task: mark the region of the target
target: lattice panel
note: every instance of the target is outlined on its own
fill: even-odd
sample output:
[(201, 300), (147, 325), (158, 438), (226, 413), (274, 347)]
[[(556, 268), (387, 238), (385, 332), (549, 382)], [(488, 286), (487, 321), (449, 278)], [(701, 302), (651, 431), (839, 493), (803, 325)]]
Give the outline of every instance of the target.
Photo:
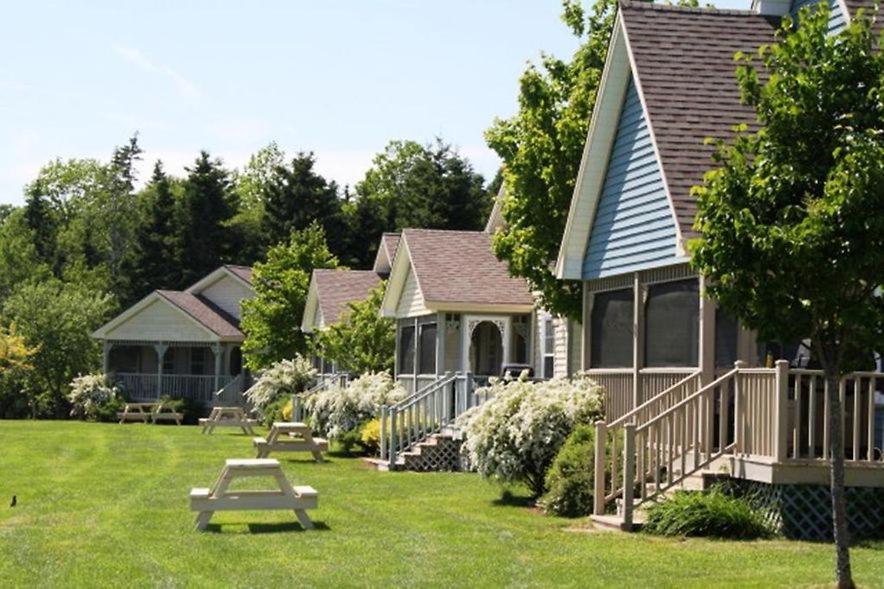
[[(785, 536), (792, 539), (830, 541), (832, 537), (831, 508), (828, 486), (818, 485), (772, 485), (756, 482), (731, 480), (727, 486), (731, 492), (745, 496), (766, 513), (766, 518)], [(855, 538), (884, 537), (884, 488), (847, 487), (846, 492), (848, 525), (851, 536)]]
[(460, 451), (461, 441), (450, 437), (436, 435), (434, 439), (435, 443), (426, 444), (422, 442), (415, 447), (415, 452), (402, 454), (405, 464), (401, 467), (405, 470), (422, 472), (457, 471), (461, 470), (461, 462)]

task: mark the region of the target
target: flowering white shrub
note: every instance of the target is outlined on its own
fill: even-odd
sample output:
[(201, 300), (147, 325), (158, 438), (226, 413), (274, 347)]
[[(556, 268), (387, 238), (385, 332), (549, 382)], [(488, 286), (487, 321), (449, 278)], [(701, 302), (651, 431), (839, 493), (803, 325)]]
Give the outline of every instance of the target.
[(70, 415), (76, 418), (94, 421), (113, 413), (121, 400), (118, 389), (110, 384), (105, 374), (98, 373), (79, 376), (73, 379), (70, 384), (72, 391), (67, 395), (72, 407)]
[(298, 354), (293, 360), (284, 360), (274, 363), (268, 368), (261, 372), (256, 382), (246, 393), (248, 400), (259, 410), (263, 410), (284, 395), (290, 395), (302, 392), (314, 384), (317, 372), (310, 361)]
[(408, 393), (386, 372), (369, 372), (352, 381), (345, 387), (333, 385), (307, 398), (305, 404), (313, 428), (324, 433), (330, 438), (340, 438), (350, 432), (355, 432), (361, 424), (378, 416), (381, 405), (391, 405), (405, 398)]
[(492, 379), (490, 386), (479, 393), (489, 398), (487, 402), (465, 413), (458, 418), (458, 425), (464, 430), (466, 437), (462, 450), (470, 463), (485, 477), (504, 482), (525, 482), (537, 498), (544, 492), (546, 472), (566, 439), (576, 425), (592, 423), (602, 415), (602, 389), (588, 378), (578, 375), (572, 379), (562, 378), (535, 383), (523, 379), (513, 380)]

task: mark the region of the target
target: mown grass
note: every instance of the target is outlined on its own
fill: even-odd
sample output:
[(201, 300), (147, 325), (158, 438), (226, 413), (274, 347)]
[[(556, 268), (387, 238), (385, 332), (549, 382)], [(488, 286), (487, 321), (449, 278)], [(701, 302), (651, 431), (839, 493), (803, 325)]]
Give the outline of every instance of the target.
[[(593, 531), (584, 520), (566, 520), (542, 516), (518, 501), (499, 502), (499, 489), (470, 474), (379, 473), (366, 468), (358, 459), (333, 457), (324, 465), (301, 459), (282, 459), (287, 474), (295, 483), (313, 485), (320, 493), (320, 508), (312, 514), (320, 529), (303, 532), (288, 512), (232, 512), (216, 514), (209, 532), (195, 533), (187, 496), (191, 486), (210, 486), (226, 457), (251, 457), (250, 438), (227, 431), (204, 437), (193, 427), (0, 421), (0, 586), (166, 586), (247, 587), (279, 585), (309, 587), (388, 586), (417, 587), (450, 586), (657, 586), (804, 586), (829, 583), (834, 553), (829, 545), (780, 541), (745, 542), (673, 539)], [(862, 586), (884, 586), (884, 543), (860, 545), (853, 550), (855, 576)], [(18, 495), (18, 506), (7, 507), (12, 494)]]

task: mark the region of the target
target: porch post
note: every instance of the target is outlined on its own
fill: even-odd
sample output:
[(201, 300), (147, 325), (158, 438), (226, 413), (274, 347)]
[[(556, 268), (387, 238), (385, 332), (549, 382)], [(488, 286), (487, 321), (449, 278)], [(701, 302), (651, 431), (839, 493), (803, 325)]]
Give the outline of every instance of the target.
[(420, 339), (420, 323), (419, 318), (415, 317), (413, 321), (414, 328), (413, 349), (413, 392), (417, 392), (419, 387), (418, 382), (418, 375), (420, 371), (419, 362), (419, 357), (420, 349), (419, 345)]
[(710, 383), (715, 379), (715, 355), (716, 305), (714, 301), (706, 297), (706, 280), (702, 275), (699, 279), (700, 283), (699, 318), (699, 368), (701, 372), (701, 381), (704, 386)]
[(582, 365), (581, 370), (588, 370), (592, 367), (591, 348), (592, 336), (591, 327), (592, 321), (591, 321), (594, 302), (594, 293), (589, 291), (587, 286), (587, 282), (584, 281), (583, 286), (584, 298), (583, 305), (582, 340), (581, 344), (582, 348), (581, 361)]
[(642, 284), (640, 271), (634, 274), (634, 299), (633, 322), (633, 404), (631, 408), (638, 407), (643, 400), (642, 395), (641, 377), (640, 372), (644, 362), (644, 308), (648, 290), (646, 285)]
[(440, 311), (437, 315), (436, 346), (436, 368), (435, 372), (437, 375), (444, 374), (447, 368), (445, 355), (446, 345), (446, 333), (447, 329), (446, 322), (446, 314)]
[(214, 355), (215, 364), (214, 381), (214, 391), (218, 391), (220, 387), (220, 381), (222, 358), (222, 348), (221, 344), (217, 343), (213, 343), (211, 347)]
[(154, 347), (157, 357), (157, 373), (156, 396), (158, 399), (162, 393), (163, 370), (164, 356), (169, 346), (163, 342), (158, 342)]
[(777, 360), (775, 366), (775, 385), (774, 424), (773, 424), (775, 435), (774, 444), (776, 462), (783, 462), (787, 459), (788, 443), (788, 396), (789, 362), (786, 360)]

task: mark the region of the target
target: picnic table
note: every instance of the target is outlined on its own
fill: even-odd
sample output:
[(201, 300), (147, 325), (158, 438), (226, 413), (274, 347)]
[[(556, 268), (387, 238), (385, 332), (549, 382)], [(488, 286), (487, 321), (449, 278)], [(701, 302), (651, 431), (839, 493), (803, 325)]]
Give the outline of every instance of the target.
[(117, 413), (117, 417), (120, 419), (119, 424), (129, 421), (140, 421), (147, 424), (151, 419), (155, 407), (158, 403), (130, 403), (126, 402), (124, 406), (124, 410)]
[(274, 422), (267, 438), (261, 437), (253, 437), (253, 444), (257, 451), (258, 459), (265, 458), (272, 452), (310, 452), (318, 463), (323, 461), (322, 452), (328, 451), (328, 443), (325, 439), (313, 437), (310, 427), (300, 422)]
[(175, 411), (173, 408), (163, 403), (159, 403), (153, 408), (152, 415), (152, 420), (154, 424), (158, 423), (160, 421), (174, 421), (176, 425), (180, 425), (183, 418), (183, 413)]
[(242, 407), (234, 406), (225, 407), (219, 406), (215, 406), (212, 410), (208, 418), (200, 418), (199, 423), (202, 427), (202, 433), (212, 433), (216, 427), (237, 427), (242, 429), (243, 433), (250, 435), (254, 435), (253, 426), (257, 424), (257, 420), (247, 418), (245, 411)]
[[(277, 459), (228, 459), (219, 476), (211, 488), (193, 488), (190, 493), (190, 510), (198, 512), (195, 524), (197, 530), (204, 530), (209, 523), (215, 511), (242, 510), (293, 510), (301, 525), (306, 529), (313, 529), (313, 524), (306, 512), (307, 509), (316, 509), (318, 501), (318, 492), (310, 486), (293, 486), (285, 476)], [(277, 483), (279, 490), (227, 490), (236, 478), (256, 477), (272, 477)]]

